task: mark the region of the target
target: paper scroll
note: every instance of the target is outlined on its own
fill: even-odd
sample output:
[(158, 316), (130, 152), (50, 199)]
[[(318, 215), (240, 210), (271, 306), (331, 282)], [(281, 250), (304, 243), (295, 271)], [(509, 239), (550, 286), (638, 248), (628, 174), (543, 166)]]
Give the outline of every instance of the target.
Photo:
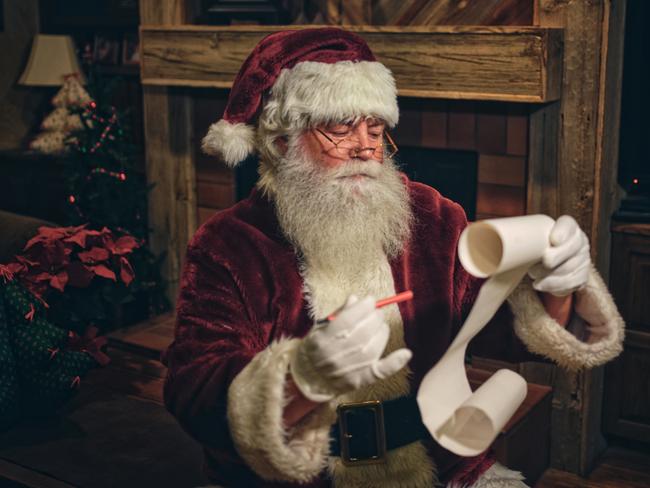
[(554, 220), (544, 214), (530, 216), (485, 220), (469, 225), (461, 235), (458, 248), (459, 258), (465, 269), (476, 277), (491, 277), (482, 287), (472, 309), (463, 326), (449, 348), (437, 364), (425, 376), (418, 391), (417, 400), (424, 423), (436, 441), (445, 448), (461, 456), (476, 456), (488, 448), (525, 398), (527, 390), (526, 381), (519, 375), (507, 369), (499, 370), (472, 394), (465, 370), (464, 359), (468, 342), (486, 325), (533, 264), (539, 261), (549, 244), (549, 236)]

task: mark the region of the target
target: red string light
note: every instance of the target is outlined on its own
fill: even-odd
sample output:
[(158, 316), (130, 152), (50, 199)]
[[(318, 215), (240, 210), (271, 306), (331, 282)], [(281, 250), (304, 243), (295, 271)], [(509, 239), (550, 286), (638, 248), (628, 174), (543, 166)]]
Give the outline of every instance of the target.
[[(110, 140), (115, 140), (115, 137), (111, 133), (117, 121), (117, 115), (116, 110), (113, 106), (111, 109), (112, 113), (108, 120), (100, 116), (96, 112), (97, 106), (96, 102), (92, 101), (87, 104), (85, 109), (82, 114), (85, 119), (89, 119), (105, 126), (101, 133), (97, 142), (88, 150), (82, 147), (79, 148), (83, 152), (95, 153), (101, 148), (107, 138)], [(80, 146), (79, 141), (75, 141), (76, 145)]]
[(117, 172), (108, 170), (104, 168), (98, 167), (92, 169), (89, 174), (86, 178), (86, 180), (90, 180), (93, 175), (100, 174), (107, 175), (121, 181), (126, 181), (127, 177), (124, 171)]
[[(100, 124), (98, 127), (104, 126), (98, 139), (90, 148), (84, 147), (78, 138), (73, 141), (79, 151), (83, 153), (93, 154), (100, 150), (107, 140), (114, 141), (116, 140), (114, 133), (117, 127), (117, 135), (121, 136), (122, 132), (118, 125), (118, 115), (115, 107), (110, 107), (111, 115), (107, 118), (101, 117), (97, 112), (98, 104), (94, 101), (90, 101), (85, 105), (81, 116), (86, 120), (91, 121), (88, 125), (91, 129), (94, 123)], [(94, 167), (86, 176), (86, 181), (90, 181), (94, 176), (99, 174), (109, 176), (123, 182), (127, 181), (127, 175), (125, 171), (111, 171), (105, 168), (99, 167)], [(78, 199), (73, 195), (69, 195), (68, 200), (73, 205), (76, 212), (82, 219), (86, 218), (84, 214), (76, 203)]]

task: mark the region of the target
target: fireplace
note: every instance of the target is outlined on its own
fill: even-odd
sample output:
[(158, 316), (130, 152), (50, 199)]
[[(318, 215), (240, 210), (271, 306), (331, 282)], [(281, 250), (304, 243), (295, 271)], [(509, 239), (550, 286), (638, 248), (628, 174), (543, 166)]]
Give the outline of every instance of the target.
[(474, 220), (476, 216), (476, 208), (478, 165), (478, 153), (474, 151), (439, 149), (410, 146), (403, 146), (396, 156), (403, 172), (407, 174), (411, 180), (421, 182), (435, 188), (444, 196), (460, 204), (464, 209), (469, 220)]
[[(526, 212), (526, 171), (528, 128), (528, 105), (512, 103), (430, 100), (400, 97), (400, 123), (391, 133), (399, 148), (396, 158), (402, 169), (411, 179), (425, 183), (437, 189), (445, 196), (461, 204), (464, 208), (470, 220), (520, 215)], [(226, 208), (248, 195), (257, 178), (257, 158), (249, 158), (235, 172), (216, 160), (201, 153), (199, 141), (206, 132), (209, 125), (219, 118), (225, 107), (228, 91), (195, 89), (196, 108), (194, 125), (198, 219), (200, 224), (216, 211)]]

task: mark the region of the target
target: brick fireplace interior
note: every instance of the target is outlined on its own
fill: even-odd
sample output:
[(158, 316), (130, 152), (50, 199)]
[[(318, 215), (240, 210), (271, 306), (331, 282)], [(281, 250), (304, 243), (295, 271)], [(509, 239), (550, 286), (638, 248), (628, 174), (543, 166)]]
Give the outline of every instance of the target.
[[(513, 103), (434, 100), (400, 97), (400, 122), (392, 134), (400, 150), (396, 157), (403, 170), (413, 179), (430, 184), (464, 206), (470, 220), (524, 214), (526, 209), (526, 164), (528, 149), (528, 105)], [(208, 126), (220, 118), (226, 103), (228, 91), (224, 90), (198, 90), (194, 91), (195, 109), (195, 132), (197, 200), (199, 224), (215, 212), (228, 207), (247, 195), (256, 178), (255, 161), (250, 161), (235, 172), (213, 158), (201, 154), (199, 141), (207, 131)]]

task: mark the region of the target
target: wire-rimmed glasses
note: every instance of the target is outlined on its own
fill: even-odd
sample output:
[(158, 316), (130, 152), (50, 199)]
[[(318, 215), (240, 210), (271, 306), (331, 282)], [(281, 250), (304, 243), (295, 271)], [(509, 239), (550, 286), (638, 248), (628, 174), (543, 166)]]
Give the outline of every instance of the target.
[(398, 152), (398, 148), (389, 133), (385, 129), (383, 132), (382, 142), (376, 146), (360, 147), (351, 140), (353, 136), (346, 136), (336, 140), (320, 129), (314, 127), (314, 130), (320, 134), (334, 146), (327, 151), (332, 151), (336, 153), (337, 157), (344, 159), (350, 156), (357, 157), (361, 153), (367, 151), (371, 151), (374, 157), (377, 157), (377, 150), (383, 152), (387, 149), (383, 156), (391, 158)]

